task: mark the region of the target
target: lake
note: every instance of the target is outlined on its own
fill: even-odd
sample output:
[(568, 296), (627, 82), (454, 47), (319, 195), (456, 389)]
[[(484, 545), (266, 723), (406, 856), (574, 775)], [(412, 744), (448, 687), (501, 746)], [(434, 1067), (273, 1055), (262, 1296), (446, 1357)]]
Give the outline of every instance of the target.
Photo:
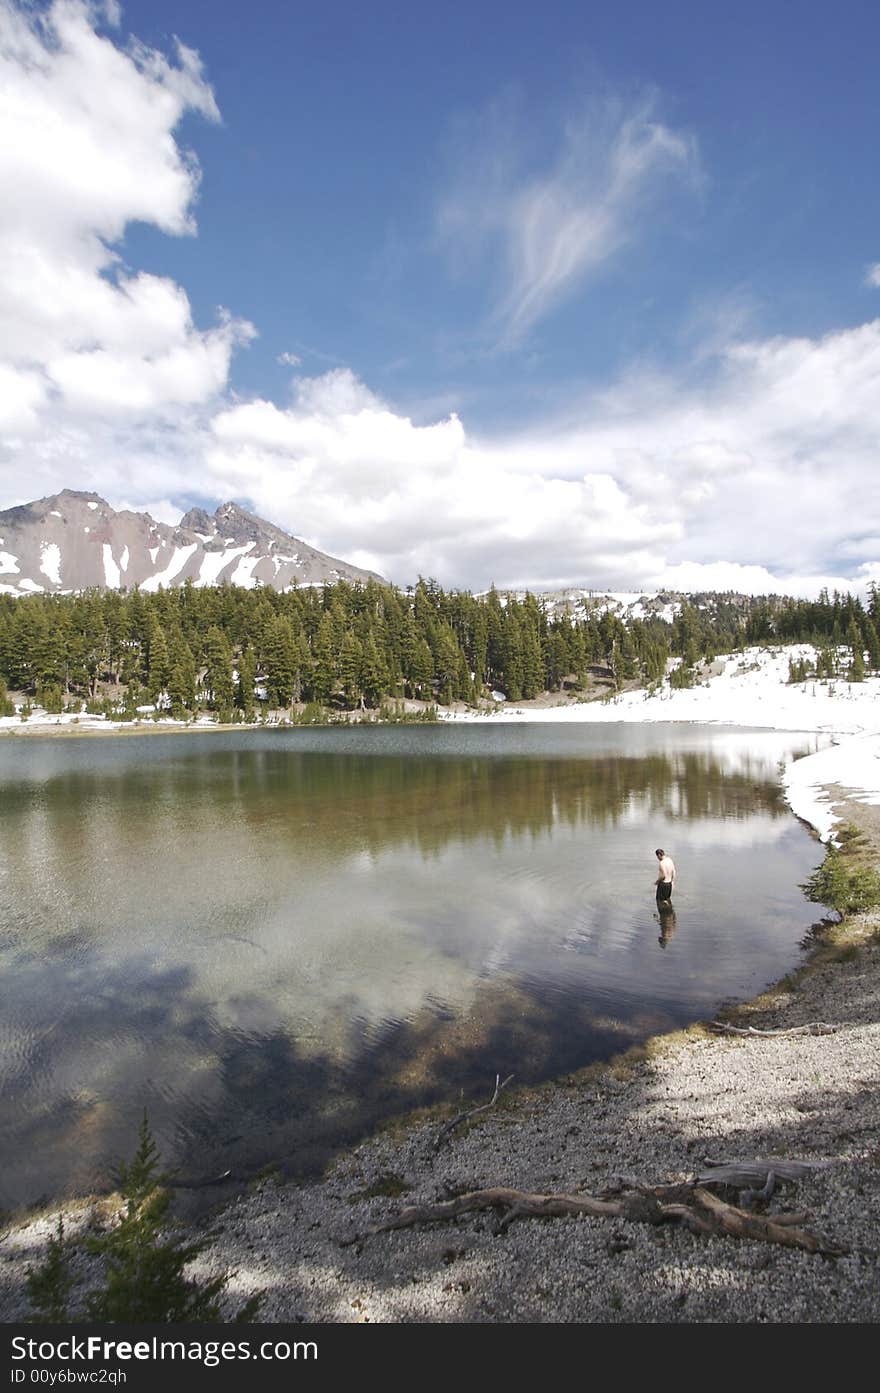
[[(288, 1175), (305, 1175), (388, 1116), (440, 1100), (490, 1096), (497, 1072), (528, 1082), (565, 1073), (655, 1033), (712, 1015), (721, 1002), (747, 999), (800, 962), (802, 941), (819, 914), (798, 889), (822, 851), (783, 803), (779, 761), (819, 748), (818, 736), (682, 725), (471, 724), (0, 740), (0, 1127), (5, 1138), (0, 1200), (3, 1207), (110, 1185), (114, 1162), (132, 1152), (145, 1107), (165, 1160), (186, 1174), (253, 1173), (274, 1162)], [(679, 872), (674, 915), (659, 920), (653, 894), (657, 845), (672, 852)]]

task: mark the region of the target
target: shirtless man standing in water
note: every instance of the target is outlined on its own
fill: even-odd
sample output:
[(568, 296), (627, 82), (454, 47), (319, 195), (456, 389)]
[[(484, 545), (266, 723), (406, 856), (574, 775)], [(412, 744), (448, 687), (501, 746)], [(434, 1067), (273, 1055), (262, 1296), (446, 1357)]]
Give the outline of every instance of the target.
[(656, 882), (656, 897), (659, 908), (670, 903), (675, 881), (676, 872), (673, 860), (661, 847), (654, 851), (659, 863), (659, 870)]

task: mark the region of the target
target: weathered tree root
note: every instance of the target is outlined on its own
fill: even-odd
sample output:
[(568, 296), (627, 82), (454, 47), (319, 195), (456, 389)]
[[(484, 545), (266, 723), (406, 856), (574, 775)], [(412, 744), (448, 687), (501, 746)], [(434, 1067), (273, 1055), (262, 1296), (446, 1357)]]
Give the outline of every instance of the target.
[(489, 1102), (458, 1114), (445, 1124), (436, 1138), (435, 1147), (439, 1148), (443, 1141), (456, 1127), (493, 1107), (497, 1102), (499, 1095), (513, 1081), (514, 1075), (510, 1075), (502, 1082), (497, 1074), (494, 1093)]
[(772, 1029), (759, 1029), (755, 1027), (739, 1027), (717, 1020), (710, 1022), (712, 1028), (721, 1033), (726, 1033), (742, 1037), (776, 1038), (809, 1035), (815, 1036), (833, 1034), (844, 1028), (844, 1024), (832, 1024), (821, 1022), (813, 1022), (795, 1027)]
[(677, 1221), (699, 1236), (727, 1235), (770, 1242), (828, 1256), (837, 1256), (849, 1250), (831, 1244), (800, 1226), (808, 1216), (802, 1214), (761, 1216), (731, 1205), (709, 1191), (695, 1179), (683, 1184), (625, 1189), (612, 1198), (569, 1193), (541, 1194), (504, 1187), (493, 1187), (464, 1193), (444, 1202), (408, 1206), (390, 1220), (341, 1241), (344, 1247), (372, 1236), (412, 1226), (450, 1220), (463, 1214), (493, 1209), (501, 1212), (495, 1233), (501, 1233), (518, 1218), (535, 1217), (545, 1218), (582, 1215), (647, 1223), (653, 1225)]
[(749, 1210), (756, 1200), (768, 1201), (774, 1194), (780, 1180), (796, 1183), (816, 1171), (826, 1168), (835, 1162), (828, 1160), (787, 1160), (783, 1158), (770, 1158), (763, 1160), (728, 1162), (714, 1162), (706, 1157), (704, 1163), (711, 1168), (695, 1177), (695, 1184), (705, 1187), (720, 1185), (740, 1189), (738, 1202), (741, 1209)]

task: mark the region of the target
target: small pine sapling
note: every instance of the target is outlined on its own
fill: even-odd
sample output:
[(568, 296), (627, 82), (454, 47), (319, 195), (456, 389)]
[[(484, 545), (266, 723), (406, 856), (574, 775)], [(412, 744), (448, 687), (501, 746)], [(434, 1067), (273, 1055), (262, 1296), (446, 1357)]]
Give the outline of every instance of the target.
[[(224, 1319), (219, 1302), (231, 1274), (226, 1273), (202, 1283), (184, 1275), (184, 1268), (206, 1248), (208, 1239), (189, 1240), (183, 1227), (169, 1216), (170, 1194), (165, 1186), (169, 1177), (159, 1169), (159, 1156), (145, 1114), (139, 1130), (139, 1145), (131, 1164), (119, 1167), (119, 1187), (127, 1208), (119, 1223), (107, 1233), (88, 1241), (89, 1250), (104, 1257), (106, 1265), (105, 1286), (87, 1297), (86, 1309), (90, 1319), (109, 1322), (216, 1322)], [(255, 1319), (260, 1297), (251, 1297), (234, 1318), (238, 1323)]]
[(32, 1311), (31, 1320), (38, 1323), (60, 1324), (69, 1321), (68, 1307), (73, 1281), (70, 1271), (67, 1248), (64, 1237), (63, 1217), (59, 1214), (56, 1234), (49, 1239), (47, 1253), (41, 1265), (28, 1271), (26, 1281), (26, 1288)]

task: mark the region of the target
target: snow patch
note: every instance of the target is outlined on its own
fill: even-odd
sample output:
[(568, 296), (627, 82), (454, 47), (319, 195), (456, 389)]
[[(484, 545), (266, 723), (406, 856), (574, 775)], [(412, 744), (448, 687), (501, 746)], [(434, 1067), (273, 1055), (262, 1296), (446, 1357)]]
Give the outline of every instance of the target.
[(0, 573), (11, 573), (20, 574), (20, 568), (18, 564), (18, 558), (10, 553), (0, 551)]
[(98, 504), (93, 501), (89, 501), (87, 505), (90, 510), (97, 510)]
[(125, 545), (122, 551), (120, 561), (120, 569), (123, 571), (127, 571), (129, 563), (129, 549), (127, 545)]
[(155, 574), (146, 580), (141, 587), (144, 591), (156, 591), (160, 585), (169, 584), (183, 569), (189, 559), (198, 547), (198, 542), (184, 547), (176, 547), (170, 562), (163, 571)]
[(215, 583), (220, 573), (236, 556), (240, 556), (252, 549), (256, 543), (252, 542), (234, 549), (217, 552), (206, 552), (203, 558), (196, 584), (203, 586), (208, 586)]
[(111, 544), (105, 542), (102, 548), (105, 579), (106, 585), (110, 588), (118, 588), (120, 584), (120, 570), (113, 557)]
[(817, 831), (822, 842), (832, 839), (834, 827), (842, 819), (833, 812), (832, 797), (827, 791), (828, 785), (838, 785), (857, 801), (875, 805), (880, 804), (880, 734), (875, 733), (845, 741), (791, 763), (786, 768), (784, 782), (788, 802), (797, 816), (810, 823)]
[(63, 516), (61, 512), (56, 510), (51, 510), (48, 516), (53, 516), (57, 517), (62, 518)]
[(648, 592), (609, 592), (607, 597), (614, 600), (625, 607), (629, 607), (638, 604), (641, 600), (646, 599), (654, 598), (654, 595)]
[(28, 578), (24, 578), (19, 583), (19, 589), (36, 593), (43, 593), (46, 588)]
[(60, 570), (61, 552), (59, 546), (55, 543), (41, 543), (41, 554), (40, 569), (54, 585), (61, 585)]
[(156, 546), (148, 549), (152, 564), (155, 564), (156, 560), (160, 547)]
[(257, 585), (252, 573), (262, 558), (258, 556), (248, 556), (240, 559), (235, 570), (230, 578), (230, 583), (246, 588), (253, 588)]

